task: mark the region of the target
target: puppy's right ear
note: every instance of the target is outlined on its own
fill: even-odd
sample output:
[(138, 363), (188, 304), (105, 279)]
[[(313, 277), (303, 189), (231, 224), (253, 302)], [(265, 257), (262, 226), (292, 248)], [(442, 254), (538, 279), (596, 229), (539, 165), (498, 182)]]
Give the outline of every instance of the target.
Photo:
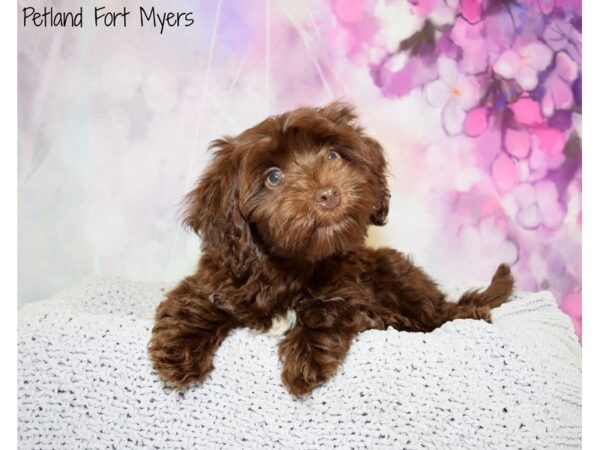
[(357, 122), (357, 115), (353, 107), (349, 104), (342, 101), (335, 101), (319, 110), (322, 114), (337, 125), (351, 128), (357, 133), (362, 146), (360, 151), (364, 164), (368, 167), (370, 172), (373, 177), (373, 185), (378, 194), (379, 202), (374, 208), (370, 218), (372, 224), (380, 226), (385, 225), (388, 215), (390, 195), (386, 177), (387, 173), (387, 164), (382, 147), (376, 140), (366, 135), (363, 129)]
[(183, 223), (199, 235), (202, 239), (203, 249), (209, 249), (237, 275), (241, 275), (249, 266), (257, 253), (249, 226), (240, 211), (239, 198), (239, 170), (240, 156), (236, 151), (233, 139), (225, 138), (212, 141), (211, 148), (215, 152), (212, 160), (195, 187), (184, 199), (184, 210), (182, 216)]

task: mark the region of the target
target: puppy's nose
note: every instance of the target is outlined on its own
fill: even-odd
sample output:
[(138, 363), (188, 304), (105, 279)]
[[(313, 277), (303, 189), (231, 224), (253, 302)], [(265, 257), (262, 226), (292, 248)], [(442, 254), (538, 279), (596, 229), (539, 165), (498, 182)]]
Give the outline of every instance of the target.
[(315, 201), (323, 207), (327, 209), (332, 209), (338, 206), (340, 202), (340, 194), (338, 189), (332, 186), (328, 186), (317, 191), (315, 195)]

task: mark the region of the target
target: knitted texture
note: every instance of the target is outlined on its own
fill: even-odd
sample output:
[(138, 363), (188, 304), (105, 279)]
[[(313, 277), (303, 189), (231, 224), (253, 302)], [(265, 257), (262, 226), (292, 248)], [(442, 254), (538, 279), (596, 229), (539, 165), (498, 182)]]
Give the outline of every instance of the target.
[(428, 334), (370, 330), (359, 335), (337, 375), (302, 401), (291, 397), (280, 382), (276, 346), (279, 339), (242, 329), (232, 332), (215, 356), (215, 369), (204, 383), (182, 392), (165, 387), (152, 368), (146, 350), (152, 328), (154, 311), (168, 287), (91, 277), (47, 300), (25, 305), (19, 311), (18, 344), (18, 441), (21, 449), (57, 449), (278, 448), (511, 449), (557, 449), (581, 447), (581, 350), (570, 321), (557, 307), (551, 293), (516, 293), (510, 302), (493, 311), (494, 324), (472, 320), (455, 320)]

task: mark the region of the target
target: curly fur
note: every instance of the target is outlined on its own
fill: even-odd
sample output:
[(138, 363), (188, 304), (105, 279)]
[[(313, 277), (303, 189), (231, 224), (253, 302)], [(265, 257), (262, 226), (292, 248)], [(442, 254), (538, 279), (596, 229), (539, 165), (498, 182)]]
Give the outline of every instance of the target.
[[(364, 246), (368, 225), (383, 225), (387, 217), (389, 198), (386, 176), (386, 163), (381, 146), (358, 126), (352, 107), (336, 102), (323, 108), (301, 108), (266, 120), (236, 136), (213, 141), (214, 157), (195, 187), (186, 197), (183, 222), (202, 237), (202, 253), (196, 273), (182, 281), (158, 307), (149, 350), (155, 368), (168, 383), (180, 387), (204, 380), (212, 368), (213, 354), (232, 329), (243, 326), (265, 332), (291, 309), (295, 312), (295, 323), (279, 343), (283, 383), (293, 395), (300, 396), (308, 393), (332, 376), (343, 361), (354, 337), (363, 330), (392, 327), (404, 331), (430, 331), (455, 318), (490, 319), (490, 310), (506, 301), (513, 288), (513, 280), (508, 266), (500, 265), (487, 290), (466, 292), (457, 303), (448, 302), (431, 278), (405, 255), (390, 248), (371, 249)], [(315, 199), (316, 192), (332, 185), (339, 191), (339, 205), (327, 209)], [(279, 186), (269, 186), (266, 175), (272, 167), (280, 168), (284, 176)]]

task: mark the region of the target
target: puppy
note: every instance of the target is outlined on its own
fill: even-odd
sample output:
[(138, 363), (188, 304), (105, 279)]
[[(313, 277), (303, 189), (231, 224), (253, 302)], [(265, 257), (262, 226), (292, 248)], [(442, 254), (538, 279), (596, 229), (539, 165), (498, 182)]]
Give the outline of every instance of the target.
[(337, 101), (323, 108), (302, 108), (269, 118), (234, 138), (227, 137), (213, 142), (214, 157), (195, 188), (185, 199), (184, 224), (202, 237), (202, 252), (196, 274), (183, 279), (158, 307), (149, 350), (155, 368), (165, 381), (179, 388), (203, 381), (211, 370), (214, 353), (233, 328), (245, 327), (266, 332), (275, 327), (287, 332), (278, 345), (283, 383), (295, 397), (307, 394), (334, 374), (344, 359), (354, 337), (363, 330), (394, 328), (401, 331), (430, 331), (453, 319), (464, 318), (490, 320), (490, 310), (506, 301), (513, 289), (513, 279), (507, 265), (500, 265), (487, 290), (466, 292), (457, 303), (448, 302), (431, 278), (405, 255), (390, 248), (371, 249), (364, 246), (368, 225), (384, 225), (388, 211), (389, 193), (386, 180), (386, 163), (381, 146), (358, 126), (353, 108)]

